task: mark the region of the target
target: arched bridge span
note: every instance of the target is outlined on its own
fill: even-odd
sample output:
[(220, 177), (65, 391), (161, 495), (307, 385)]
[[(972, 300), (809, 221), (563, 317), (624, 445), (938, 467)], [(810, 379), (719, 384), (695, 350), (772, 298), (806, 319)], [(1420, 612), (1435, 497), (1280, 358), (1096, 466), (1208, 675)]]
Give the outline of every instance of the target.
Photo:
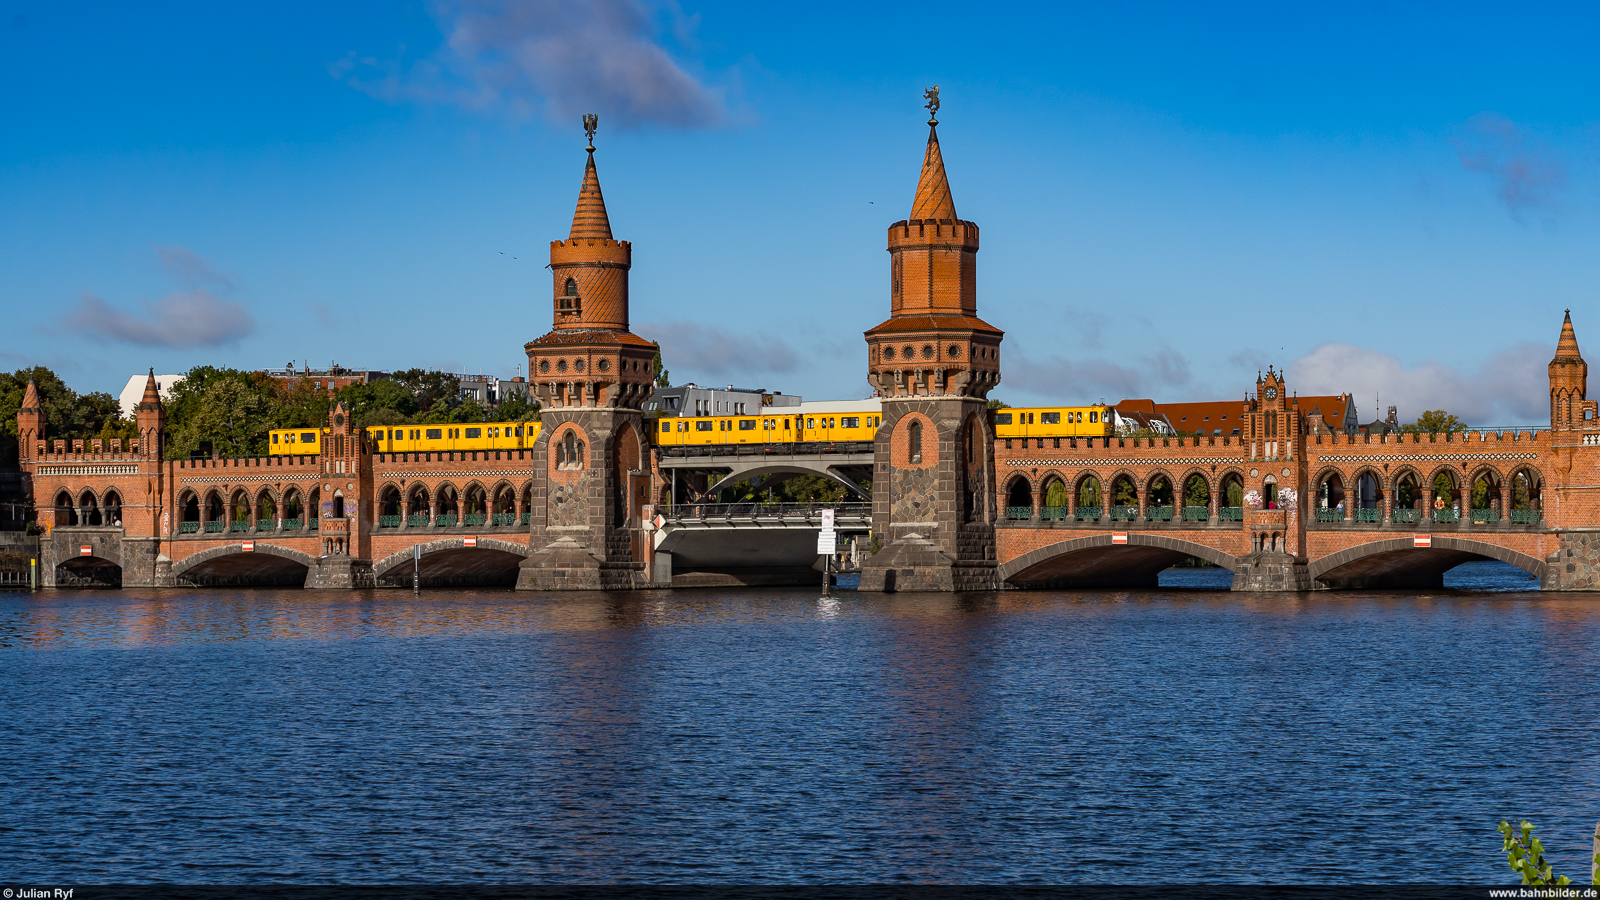
[(1332, 588), (1442, 588), (1444, 572), (1465, 562), (1486, 559), (1500, 560), (1522, 569), (1536, 578), (1543, 578), (1546, 568), (1544, 561), (1524, 553), (1492, 543), (1437, 534), (1428, 537), (1429, 546), (1420, 547), (1413, 536), (1363, 543), (1312, 561), (1307, 568), (1313, 583)]
[(1018, 587), (1156, 587), (1158, 572), (1190, 557), (1204, 560), (1233, 572), (1239, 562), (1231, 554), (1199, 543), (1154, 533), (1127, 532), (1117, 534), (1103, 533), (1062, 541), (1024, 554), (1001, 565), (998, 574), (1000, 583)]

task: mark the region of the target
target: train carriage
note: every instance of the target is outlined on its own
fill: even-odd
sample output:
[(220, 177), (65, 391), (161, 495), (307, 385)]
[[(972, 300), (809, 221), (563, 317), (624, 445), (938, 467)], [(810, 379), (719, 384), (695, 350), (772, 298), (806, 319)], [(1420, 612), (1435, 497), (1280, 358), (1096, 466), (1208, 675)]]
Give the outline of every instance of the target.
[[(372, 452), (389, 453), (459, 451), (531, 448), (537, 440), (541, 427), (539, 422), (512, 422), (435, 425), (380, 426), (361, 429)], [(328, 429), (274, 429), (269, 434), (269, 454), (274, 455), (314, 455), (319, 453), (322, 437), (328, 433)]]
[(1077, 407), (1054, 407), (1002, 408), (991, 412), (996, 438), (1008, 438), (1104, 437), (1113, 434), (1113, 419), (1110, 406), (1081, 406)]

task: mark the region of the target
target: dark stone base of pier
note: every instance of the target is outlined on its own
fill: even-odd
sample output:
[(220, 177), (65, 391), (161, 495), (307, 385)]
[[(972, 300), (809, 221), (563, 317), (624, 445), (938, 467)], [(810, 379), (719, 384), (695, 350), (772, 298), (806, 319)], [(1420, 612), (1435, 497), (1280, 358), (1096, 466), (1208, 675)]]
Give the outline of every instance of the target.
[(610, 591), (652, 587), (645, 578), (644, 566), (638, 563), (624, 562), (611, 563), (603, 562), (586, 547), (571, 537), (561, 537), (529, 555), (520, 565), (516, 585), (518, 591)]
[(951, 592), (963, 589), (959, 586), (958, 567), (953, 559), (919, 534), (913, 533), (888, 545), (864, 561), (858, 590), (864, 592)]
[(1559, 549), (1546, 557), (1544, 570), (1541, 580), (1541, 591), (1600, 591), (1600, 530), (1590, 531), (1566, 531), (1558, 533)]
[(307, 571), (304, 584), (307, 589), (350, 589), (368, 587), (374, 587), (376, 583), (370, 560), (347, 557), (324, 557), (317, 560), (315, 565)]
[(1246, 592), (1295, 592), (1312, 590), (1314, 587), (1305, 561), (1289, 554), (1263, 551), (1247, 555), (1240, 560), (1240, 564), (1234, 571), (1232, 590)]

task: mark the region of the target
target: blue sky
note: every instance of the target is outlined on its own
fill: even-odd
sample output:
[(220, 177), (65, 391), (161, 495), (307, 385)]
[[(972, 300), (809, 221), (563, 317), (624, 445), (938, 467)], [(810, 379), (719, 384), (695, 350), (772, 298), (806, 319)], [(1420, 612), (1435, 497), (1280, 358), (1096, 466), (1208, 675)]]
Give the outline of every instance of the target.
[(959, 214), (980, 224), (979, 312), (1007, 332), (999, 397), (1013, 403), (1238, 398), (1268, 364), (1286, 368), (1299, 393), (1355, 391), (1364, 418), (1394, 402), (1404, 419), (1441, 405), (1479, 424), (1536, 423), (1547, 408), (1544, 368), (1568, 306), (1582, 342), (1599, 340), (1600, 56), (1591, 51), (1597, 7), (1441, 3), (1082, 5), (647, 3), (83, 4), (0, 1), (0, 292), (9, 332), (0, 366), (51, 365), (80, 390), (116, 390), (136, 370), (181, 371), (201, 362), (259, 368), (301, 362), (518, 374), (523, 343), (549, 328), (548, 241), (566, 236), (583, 166), (581, 111), (601, 114), (598, 162), (615, 233), (633, 242), (632, 315), (635, 331), (661, 341), (675, 379), (769, 387), (821, 399), (865, 395), (863, 332), (888, 313), (886, 226), (907, 215), (926, 136), (923, 87), (941, 85), (941, 139)]

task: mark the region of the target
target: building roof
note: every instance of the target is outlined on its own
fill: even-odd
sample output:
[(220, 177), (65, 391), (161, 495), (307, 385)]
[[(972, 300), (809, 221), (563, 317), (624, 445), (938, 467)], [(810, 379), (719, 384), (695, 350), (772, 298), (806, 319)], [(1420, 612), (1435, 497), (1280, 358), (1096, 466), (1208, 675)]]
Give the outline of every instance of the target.
[[(1115, 405), (1117, 409), (1125, 414), (1132, 412), (1155, 413), (1164, 415), (1176, 430), (1186, 432), (1206, 431), (1213, 432), (1220, 430), (1225, 435), (1238, 428), (1242, 418), (1243, 403), (1239, 401), (1228, 401), (1157, 403), (1149, 399), (1126, 399)], [(1342, 428), (1351, 399), (1350, 395), (1298, 396), (1300, 409), (1308, 413), (1314, 408), (1320, 408), (1324, 420), (1330, 428)]]
[(612, 240), (612, 233), (597, 174), (594, 158), (594, 149), (591, 145), (588, 149), (588, 157), (579, 197), (568, 240), (588, 239)]
[(930, 121), (930, 132), (918, 185), (909, 219), (913, 221), (926, 219), (955, 221), (957, 217), (937, 136), (936, 123)]
[(1570, 309), (1566, 313), (1561, 331), (1555, 356), (1551, 362), (1555, 363), (1577, 363), (1583, 361), (1579, 350), (1570, 316)]

